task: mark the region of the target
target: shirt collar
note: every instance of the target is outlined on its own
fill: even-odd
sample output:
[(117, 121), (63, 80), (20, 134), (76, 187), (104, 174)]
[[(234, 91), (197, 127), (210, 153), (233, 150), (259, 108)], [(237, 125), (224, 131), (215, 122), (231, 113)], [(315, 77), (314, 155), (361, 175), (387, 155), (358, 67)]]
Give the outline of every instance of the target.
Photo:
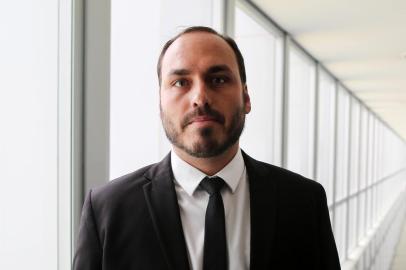
[[(174, 177), (176, 181), (188, 194), (188, 195), (193, 196), (193, 194), (199, 185), (202, 179), (208, 176), (196, 168), (192, 166), (183, 160), (172, 150), (171, 153), (171, 164)], [(226, 182), (232, 193), (234, 193), (237, 188), (243, 173), (245, 170), (245, 165), (240, 148), (234, 157), (224, 168), (214, 175), (222, 178)]]

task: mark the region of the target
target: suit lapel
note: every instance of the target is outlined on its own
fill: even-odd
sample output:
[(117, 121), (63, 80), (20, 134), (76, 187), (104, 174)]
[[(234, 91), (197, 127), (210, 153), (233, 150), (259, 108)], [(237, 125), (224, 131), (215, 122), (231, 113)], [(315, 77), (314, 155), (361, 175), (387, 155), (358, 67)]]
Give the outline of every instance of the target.
[(251, 158), (243, 152), (244, 159), (247, 170), (249, 183), (250, 197), (251, 231), (251, 242), (250, 269), (269, 269), (273, 264), (272, 262), (275, 255), (275, 245), (276, 207), (276, 182), (269, 173), (269, 170), (265, 171), (265, 168), (262, 164)]
[(144, 176), (152, 181), (144, 185), (144, 192), (151, 217), (153, 221), (154, 229), (160, 242), (162, 249), (170, 270), (184, 270), (189, 269), (189, 265), (187, 251), (180, 216), (176, 193), (173, 181), (173, 175), (170, 162), (170, 153), (161, 162), (151, 167)]

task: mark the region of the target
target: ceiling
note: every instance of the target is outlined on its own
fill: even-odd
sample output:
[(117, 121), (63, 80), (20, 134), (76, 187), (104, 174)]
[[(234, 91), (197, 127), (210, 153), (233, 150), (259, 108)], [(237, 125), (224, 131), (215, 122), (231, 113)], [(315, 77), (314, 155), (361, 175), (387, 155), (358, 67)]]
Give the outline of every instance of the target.
[(304, 48), (320, 62), (356, 96), (360, 99), (385, 122), (406, 140), (406, 0), (269, 0), (252, 0), (253, 3), (270, 17), (293, 37)]

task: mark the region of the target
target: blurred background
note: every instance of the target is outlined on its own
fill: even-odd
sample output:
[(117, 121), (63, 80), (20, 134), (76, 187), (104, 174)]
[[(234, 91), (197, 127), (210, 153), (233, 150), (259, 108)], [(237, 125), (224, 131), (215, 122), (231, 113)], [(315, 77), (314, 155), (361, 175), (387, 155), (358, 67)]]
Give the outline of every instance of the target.
[(289, 169), (321, 183), (326, 190), (331, 220), (343, 269), (402, 269), (400, 244), (406, 207), (406, 1), (400, 0), (169, 0), (134, 1), (130, 0), (27, 0), (11, 1), (1, 0), (0, 6), (0, 269), (71, 270), (79, 219), (84, 197), (89, 189), (163, 158), (171, 148), (159, 123), (159, 90), (156, 72), (156, 64), (161, 47), (171, 37), (186, 27), (194, 25), (210, 26), (219, 32), (235, 38), (245, 58), (247, 73), (247, 82), (252, 105), (241, 140), (241, 148), (257, 159)]

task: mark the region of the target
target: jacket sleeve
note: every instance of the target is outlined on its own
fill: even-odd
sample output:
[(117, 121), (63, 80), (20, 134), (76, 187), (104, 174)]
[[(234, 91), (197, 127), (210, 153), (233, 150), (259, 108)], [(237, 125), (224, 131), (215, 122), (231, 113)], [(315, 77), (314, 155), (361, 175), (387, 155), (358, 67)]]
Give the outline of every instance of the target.
[(337, 270), (341, 269), (340, 264), (339, 258), (336, 245), (334, 238), (329, 216), (329, 212), (327, 202), (326, 194), (324, 189), (320, 184), (319, 189), (319, 195), (320, 201), (319, 208), (320, 206), (319, 219), (320, 232), (319, 236), (321, 256), (321, 269), (332, 270)]
[(92, 203), (92, 191), (90, 190), (86, 198), (83, 206), (79, 229), (75, 254), (73, 262), (73, 270), (98, 270), (102, 269), (102, 249), (98, 234), (97, 226), (95, 220)]

